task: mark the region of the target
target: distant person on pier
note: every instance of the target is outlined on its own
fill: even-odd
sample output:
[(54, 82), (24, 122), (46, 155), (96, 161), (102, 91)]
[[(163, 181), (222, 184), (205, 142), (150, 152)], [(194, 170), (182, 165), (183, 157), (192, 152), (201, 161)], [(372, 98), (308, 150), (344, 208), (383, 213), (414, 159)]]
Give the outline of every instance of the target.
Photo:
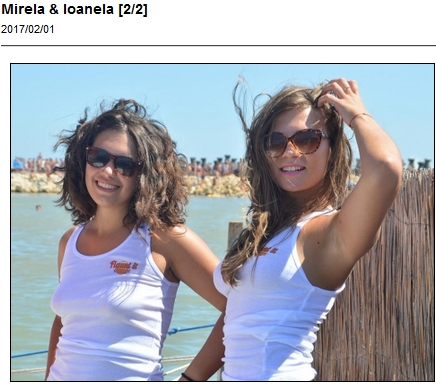
[(46, 372), (46, 381), (163, 381), (162, 348), (171, 320), (180, 280), (221, 311), (225, 308), (225, 298), (214, 287), (212, 274), (220, 261), (203, 241), (185, 225), (185, 210), (188, 198), (184, 185), (184, 166), (165, 127), (160, 123), (148, 117), (144, 107), (132, 100), (120, 100), (108, 109), (102, 108), (101, 114), (88, 120), (87, 112), (74, 131), (62, 133), (55, 147), (66, 146), (65, 165), (53, 169), (63, 172), (61, 196), (58, 203), (71, 212), (74, 225), (60, 239), (58, 257), (59, 283), (52, 297), (51, 306), (56, 315), (51, 330)]
[(39, 174), (40, 173), (44, 172), (44, 166), (45, 162), (41, 153), (39, 153), (37, 158), (36, 161), (36, 170)]
[[(268, 100), (251, 121), (251, 126), (246, 125), (245, 113), (236, 101), (240, 84), (234, 90), (234, 102), (247, 136), (246, 165), (246, 179), (250, 188), (249, 196), (251, 201), (247, 215), (247, 226), (230, 248), (222, 263), (215, 271), (215, 285), (227, 299), (224, 328), (221, 317), (202, 350), (187, 369), (182, 380), (205, 380), (224, 362), (222, 377), (223, 381), (312, 381), (318, 375), (312, 364), (312, 353), (319, 326), (327, 316), (354, 266), (371, 248), (378, 238), (381, 225), (394, 200), (401, 185), (403, 169), (401, 156), (396, 145), (370, 114), (361, 99), (357, 82), (340, 78), (315, 87), (286, 87)], [(352, 161), (351, 145), (344, 132), (344, 122), (354, 131), (360, 155), (361, 177), (350, 194), (347, 187)], [(224, 334), (223, 346), (217, 337)]]

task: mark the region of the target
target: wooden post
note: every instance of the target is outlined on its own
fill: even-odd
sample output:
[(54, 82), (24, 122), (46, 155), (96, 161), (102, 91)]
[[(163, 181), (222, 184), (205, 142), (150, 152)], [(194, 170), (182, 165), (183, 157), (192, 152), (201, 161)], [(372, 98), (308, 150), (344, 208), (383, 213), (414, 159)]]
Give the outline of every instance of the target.
[(242, 231), (243, 229), (243, 223), (241, 222), (231, 221), (230, 223), (229, 221), (228, 236), (228, 244), (227, 249), (229, 249), (231, 245), (237, 238)]

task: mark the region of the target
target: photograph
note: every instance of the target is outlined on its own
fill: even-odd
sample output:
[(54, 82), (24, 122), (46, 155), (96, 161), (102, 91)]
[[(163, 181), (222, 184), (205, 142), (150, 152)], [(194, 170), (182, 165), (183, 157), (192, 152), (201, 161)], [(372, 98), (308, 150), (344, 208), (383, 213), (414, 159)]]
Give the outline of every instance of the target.
[[(50, 57), (33, 63), (19, 54), (8, 64), (10, 91), (10, 281), (11, 381), (434, 381), (434, 205), (435, 63), (275, 63), (201, 63), (175, 63), (105, 63), (83, 49), (81, 57), (64, 64)], [(129, 62), (131, 55), (117, 58)]]

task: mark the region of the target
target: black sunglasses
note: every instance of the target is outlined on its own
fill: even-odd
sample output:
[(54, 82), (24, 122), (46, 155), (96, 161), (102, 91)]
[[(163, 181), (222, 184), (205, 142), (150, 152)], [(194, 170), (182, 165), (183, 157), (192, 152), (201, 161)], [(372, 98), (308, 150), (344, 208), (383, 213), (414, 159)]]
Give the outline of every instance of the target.
[(134, 175), (134, 174), (141, 164), (141, 162), (136, 161), (130, 157), (124, 156), (115, 156), (110, 154), (106, 151), (102, 149), (95, 147), (86, 147), (86, 160), (88, 164), (96, 168), (101, 168), (108, 164), (108, 163), (112, 158), (114, 161), (115, 169), (124, 176), (130, 177)]
[(289, 137), (284, 136), (282, 133), (276, 132), (271, 133), (265, 140), (265, 150), (268, 156), (273, 157), (280, 157), (285, 151), (289, 142), (291, 142), (295, 149), (301, 154), (307, 155), (316, 152), (320, 145), (322, 138), (329, 138), (329, 135), (319, 129), (304, 129), (299, 131), (298, 131), (293, 135)]

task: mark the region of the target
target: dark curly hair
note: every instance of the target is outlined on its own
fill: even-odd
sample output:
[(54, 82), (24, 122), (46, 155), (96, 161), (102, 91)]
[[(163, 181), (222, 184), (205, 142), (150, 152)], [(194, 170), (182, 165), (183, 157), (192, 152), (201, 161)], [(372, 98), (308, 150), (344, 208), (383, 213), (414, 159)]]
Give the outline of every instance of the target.
[(61, 146), (66, 146), (65, 162), (64, 166), (55, 168), (53, 172), (59, 171), (64, 173), (64, 178), (60, 181), (61, 189), (61, 197), (55, 202), (60, 206), (64, 206), (71, 214), (72, 219), (75, 225), (88, 222), (96, 213), (96, 204), (88, 193), (85, 182), (86, 154), (86, 146), (92, 146), (98, 134), (109, 129), (128, 134), (135, 144), (137, 153), (135, 158), (141, 162), (136, 178), (137, 189), (131, 199), (128, 213), (124, 219), (125, 223), (133, 223), (137, 229), (144, 221), (153, 229), (165, 230), (176, 225), (185, 223), (186, 209), (188, 197), (184, 182), (184, 177), (187, 163), (186, 157), (176, 152), (176, 144), (172, 140), (165, 126), (161, 123), (148, 117), (146, 109), (134, 100), (121, 99), (114, 102), (110, 108), (106, 110), (103, 102), (100, 106), (101, 113), (94, 118), (88, 120), (88, 108), (74, 131), (62, 131), (57, 142), (54, 147), (55, 151)]

